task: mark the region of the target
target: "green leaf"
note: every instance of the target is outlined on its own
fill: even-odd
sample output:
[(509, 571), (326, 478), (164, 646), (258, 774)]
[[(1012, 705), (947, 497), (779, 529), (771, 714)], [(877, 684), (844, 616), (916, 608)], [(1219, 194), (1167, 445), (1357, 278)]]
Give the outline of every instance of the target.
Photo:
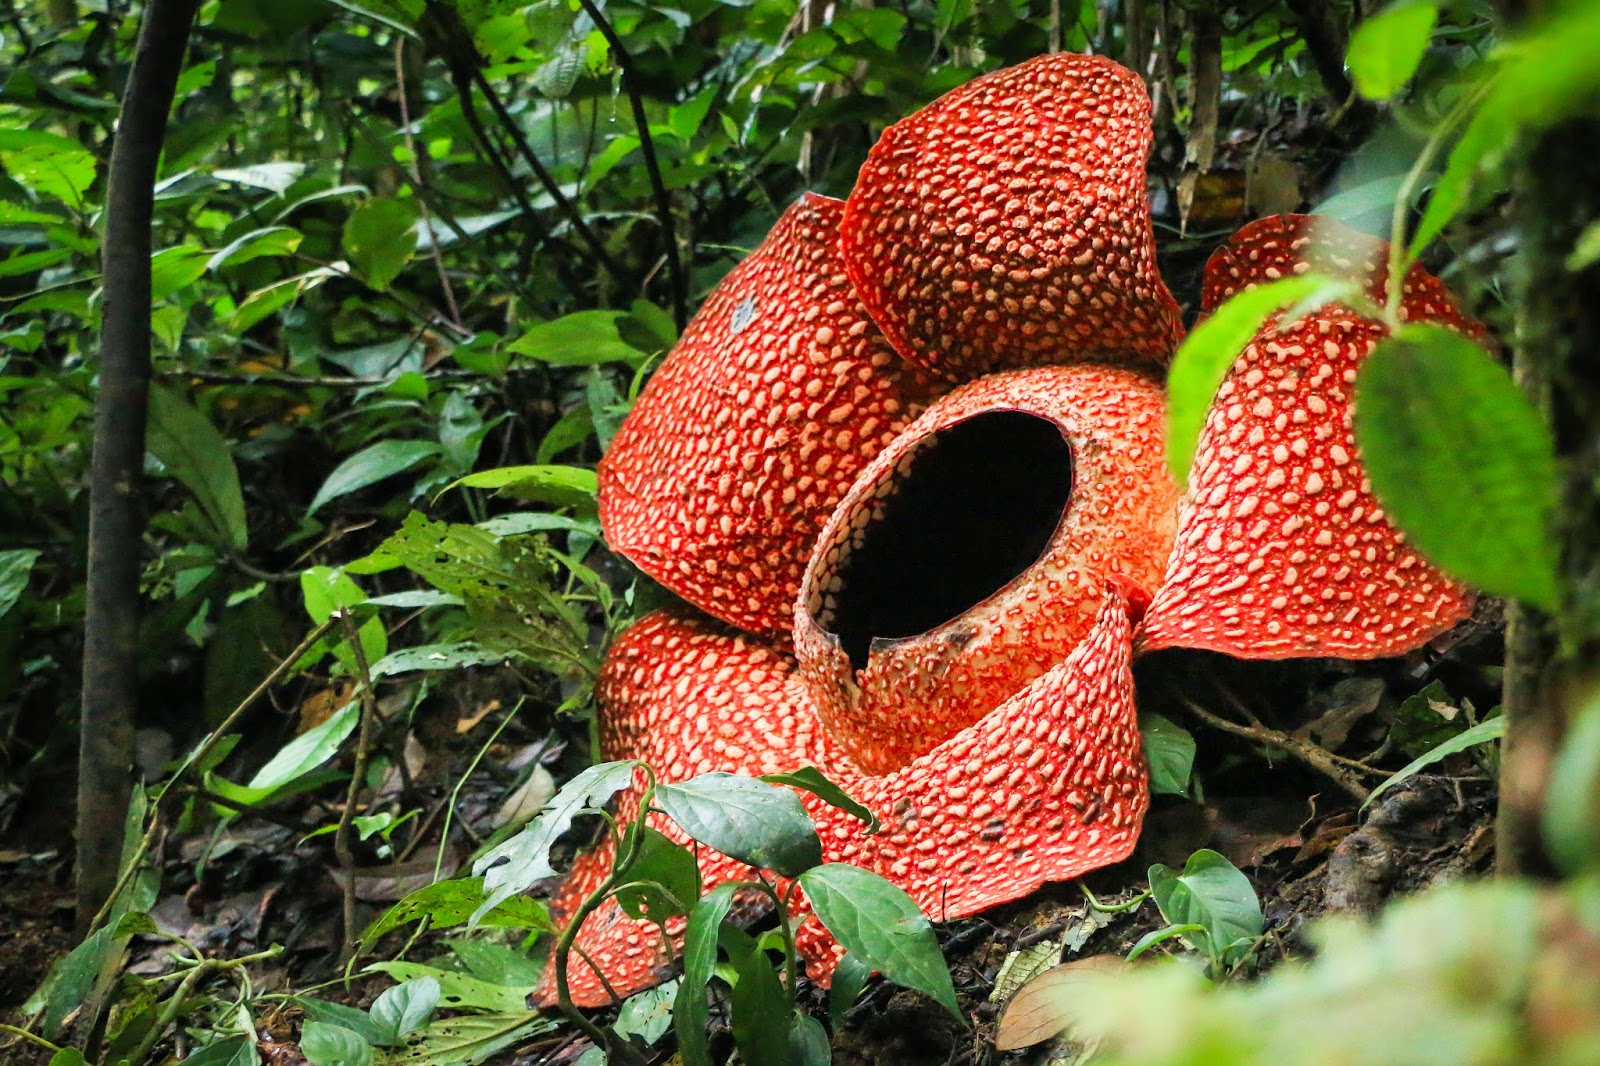
[(671, 1028), (673, 1020), (672, 1005), (678, 990), (678, 981), (673, 980), (633, 995), (623, 1003), (613, 1028), (618, 1035), (627, 1038), (637, 1035), (646, 1047), (653, 1045)]
[(302, 777), (332, 759), (345, 739), (353, 732), (359, 721), (360, 706), (353, 702), (343, 707), (321, 723), (299, 735), (287, 744), (254, 775), (246, 787), (263, 797)]
[(34, 549), (15, 549), (0, 552), (0, 617), (4, 617), (18, 601), (25, 590), (33, 567), (41, 552)]
[(340, 1004), (305, 996), (295, 996), (289, 1001), (299, 1008), (307, 1020), (347, 1029), (357, 1034), (367, 1043), (376, 1046), (382, 1042), (383, 1030), (366, 1011)]
[[(49, 1061), (49, 1066), (91, 1066), (81, 1052), (74, 1048), (68, 1047), (56, 1052)], [(185, 1061), (189, 1063), (200, 1063), (200, 1056), (205, 1052), (201, 1052), (191, 1056)]]
[(444, 491), (461, 487), (493, 490), (497, 493), (531, 501), (561, 506), (592, 505), (598, 494), (597, 474), (593, 469), (561, 465), (539, 464), (495, 468), (470, 474), (450, 484)]
[(176, 393), (159, 386), (151, 386), (146, 448), (193, 496), (224, 547), (240, 552), (248, 546), (248, 528), (240, 480), (230, 445), (208, 418)]
[(799, 880), (819, 919), (847, 951), (858, 956), (863, 965), (881, 972), (888, 980), (931, 996), (959, 1020), (965, 1020), (957, 1003), (950, 976), (931, 926), (908, 894), (874, 873), (841, 863), (829, 863), (806, 871)]
[(692, 838), (744, 863), (794, 877), (822, 862), (821, 845), (814, 825), (795, 792), (747, 777), (714, 771), (679, 784), (658, 786), (654, 802)]
[[(531, 988), (539, 983), (545, 968), (545, 959), (532, 957), (515, 947), (484, 940), (449, 940), (446, 945), (464, 967), (475, 977), (488, 983), (512, 987)], [(548, 928), (548, 921), (539, 927)]]
[(52, 1039), (58, 1035), (67, 1016), (82, 1006), (101, 976), (112, 972), (118, 967), (127, 943), (127, 937), (118, 937), (111, 927), (103, 927), (87, 937), (68, 953), (53, 964), (43, 984), (30, 998), (23, 1009), (28, 1015), (43, 1011), (42, 1028), (45, 1036)]
[[(260, 1062), (255, 1041), (245, 1036), (235, 1036), (216, 1041), (193, 1053), (183, 1060), (183, 1066), (256, 1066)], [(58, 1066), (53, 1058), (50, 1066)]]
[(1438, 17), (1437, 4), (1420, 0), (1401, 0), (1360, 23), (1350, 37), (1346, 63), (1357, 89), (1369, 99), (1381, 101), (1390, 99), (1413, 77), (1426, 49)]
[(1550, 610), (1558, 604), (1557, 548), (1549, 529), (1560, 489), (1551, 432), (1504, 367), (1470, 339), (1439, 326), (1418, 323), (1381, 342), (1359, 370), (1355, 398), (1355, 437), (1368, 478), (1389, 517), (1418, 551), (1451, 575), (1494, 594), (1517, 597)]
[(212, 273), (228, 266), (236, 266), (259, 258), (289, 255), (298, 249), (303, 239), (302, 235), (297, 229), (281, 226), (271, 226), (250, 231), (237, 238), (211, 256), (205, 265)]
[(404, 1047), (385, 1055), (383, 1066), (473, 1066), (485, 1062), (505, 1049), (554, 1028), (554, 1023), (537, 1012), (523, 1012), (470, 1015), (435, 1021), (421, 1032), (410, 1036)]
[(343, 250), (356, 272), (373, 288), (380, 291), (386, 290), (404, 267), (418, 243), (417, 223), (418, 209), (413, 201), (388, 198), (374, 198), (364, 202), (351, 213), (343, 228)]
[[(427, 975), (408, 979), (380, 994), (370, 1008), (369, 1014), (385, 1036), (384, 1044), (396, 1044), (402, 1038), (426, 1025), (441, 1000), (441, 983), (439, 977)], [(526, 1005), (514, 1002), (512, 1009)]]
[(473, 874), (484, 878), (485, 898), (472, 915), (468, 926), (473, 926), (502, 902), (530, 887), (533, 883), (556, 874), (549, 862), (549, 850), (580, 813), (601, 807), (617, 793), (631, 784), (637, 763), (634, 759), (597, 764), (581, 772), (565, 784), (528, 826), (481, 857), (474, 863)]
[(375, 1060), (371, 1046), (356, 1033), (340, 1026), (310, 1020), (302, 1027), (300, 1049), (310, 1066), (372, 1066)]
[(1412, 776), (1422, 769), (1447, 757), (1477, 745), (1493, 741), (1503, 737), (1505, 730), (1505, 718), (1497, 716), (1481, 722), (1442, 742), (1429, 751), (1418, 757), (1374, 788), (1362, 805), (1363, 810), (1390, 788)]
[[(410, 893), (373, 922), (362, 934), (362, 944), (369, 945), (388, 932), (407, 924), (427, 919), (430, 928), (435, 930), (459, 926), (468, 922), (485, 900), (483, 882), (473, 878), (440, 881)], [(477, 924), (487, 927), (551, 931), (553, 927), (543, 904), (525, 896), (510, 896), (479, 917)]]
[(694, 906), (687, 923), (683, 948), (683, 976), (674, 1004), (674, 1021), (681, 1055), (686, 1066), (711, 1066), (708, 1036), (709, 1013), (706, 989), (716, 965), (719, 930), (732, 905), (735, 894), (741, 886), (730, 881), (716, 887)]
[(1570, 877), (1578, 877), (1593, 871), (1600, 862), (1600, 689), (1592, 689), (1568, 729), (1550, 775), (1542, 815), (1543, 834), (1547, 849), (1558, 866)]
[(76, 209), (85, 207), (84, 193), (96, 178), (96, 157), (76, 141), (53, 134), (30, 130), (0, 129), (0, 165), (11, 178), (37, 195), (57, 200)]
[(826, 1031), (818, 1020), (802, 1012), (796, 1012), (791, 1016), (788, 1036), (789, 1060), (797, 1066), (828, 1066), (832, 1062), (830, 1042)]
[[(1185, 483), (1211, 402), (1235, 359), (1275, 313), (1290, 305), (1332, 301), (1356, 289), (1353, 283), (1309, 273), (1258, 285), (1235, 295), (1195, 327), (1174, 356), (1168, 378), (1167, 456), (1169, 469), (1180, 487)], [(1286, 315), (1279, 325), (1288, 325), (1293, 319)]]
[(839, 1030), (844, 1023), (846, 1013), (859, 997), (872, 975), (871, 967), (863, 963), (860, 957), (847, 951), (837, 965), (831, 980), (829, 992), (829, 1020), (835, 1031)]
[(152, 255), (151, 262), (152, 303), (157, 303), (189, 286), (205, 274), (208, 256), (203, 248), (190, 245), (181, 245), (160, 250)]
[(1162, 863), (1149, 868), (1150, 891), (1163, 917), (1173, 926), (1199, 926), (1204, 929), (1214, 952), (1220, 956), (1223, 949), (1241, 939), (1252, 939), (1262, 934), (1264, 923), (1256, 893), (1248, 878), (1219, 853), (1203, 848), (1191, 855), (1180, 875)]
[[(494, 983), (475, 976), (418, 963), (398, 961), (372, 963), (366, 971), (385, 973), (404, 983), (399, 988), (424, 980), (433, 982), (439, 992), (433, 1006), (450, 1010), (468, 1010), (490, 1012), (512, 1012), (527, 1009), (526, 999), (536, 985), (536, 981), (517, 987)], [(376, 1002), (373, 1007), (373, 1018), (387, 1027), (387, 1019), (380, 1018)], [(427, 1022), (427, 1016), (406, 1032), (410, 1032)], [(386, 1039), (383, 1043), (397, 1043), (399, 1039)]]
[(731, 1021), (735, 1045), (743, 1062), (780, 1064), (788, 1061), (788, 1021), (792, 1013), (792, 1004), (779, 981), (772, 961), (754, 938), (730, 924), (721, 928), (720, 939), (735, 975), (729, 998)]
[(871, 810), (851, 797), (841, 788), (830, 780), (818, 769), (812, 766), (804, 766), (794, 771), (761, 775), (758, 780), (774, 784), (791, 786), (811, 793), (830, 805), (851, 815), (867, 825), (866, 833), (876, 833), (880, 827), (880, 821)]
[(1187, 795), (1196, 747), (1193, 736), (1185, 729), (1158, 715), (1147, 713), (1139, 715), (1139, 725), (1149, 769), (1150, 788), (1153, 794)]
[(618, 332), (617, 324), (624, 312), (587, 309), (534, 326), (507, 346), (510, 351), (554, 365), (591, 365), (617, 361), (635, 363), (645, 354), (626, 342)]
[(435, 442), (418, 440), (383, 440), (368, 446), (345, 459), (330, 473), (316, 494), (307, 513), (312, 514), (326, 503), (408, 469), (425, 459), (440, 452), (441, 446)]
[(1588, 225), (1575, 242), (1573, 250), (1569, 255), (1565, 265), (1569, 271), (1579, 272), (1600, 261), (1600, 221), (1595, 221)]
[[(495, 664), (505, 661), (507, 654), (504, 650), (486, 649), (469, 642), (417, 645), (392, 652), (371, 666), (371, 674), (374, 679), (414, 671), (456, 670), (464, 667)], [(455, 602), (460, 602), (455, 597), (448, 597)]]
[(629, 916), (636, 919), (646, 917), (658, 923), (689, 912), (700, 896), (701, 883), (698, 865), (692, 852), (653, 828), (645, 825), (639, 855), (625, 873), (626, 882), (651, 882), (617, 890), (617, 902)]

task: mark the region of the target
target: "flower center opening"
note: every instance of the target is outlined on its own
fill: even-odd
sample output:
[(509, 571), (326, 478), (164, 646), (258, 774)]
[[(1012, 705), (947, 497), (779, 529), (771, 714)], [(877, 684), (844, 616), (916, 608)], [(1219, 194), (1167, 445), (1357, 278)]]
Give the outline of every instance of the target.
[(1071, 497), (1073, 474), (1071, 448), (1055, 423), (1027, 412), (1002, 410), (983, 413), (930, 435), (909, 452), (879, 490), (880, 507), (864, 511), (832, 574), (823, 576), (821, 602), (812, 608), (820, 627), (835, 634), (855, 670), (865, 667), (874, 642), (917, 636), (957, 617), (1002, 589), (1037, 561), (1057, 530)]

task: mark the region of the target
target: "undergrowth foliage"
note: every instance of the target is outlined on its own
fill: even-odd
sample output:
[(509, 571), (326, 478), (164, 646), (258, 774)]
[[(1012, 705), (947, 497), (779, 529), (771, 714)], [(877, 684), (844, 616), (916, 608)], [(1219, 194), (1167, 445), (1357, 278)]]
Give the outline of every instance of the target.
[[(809, 766), (761, 780), (714, 773), (667, 785), (636, 762), (599, 763), (593, 687), (607, 642), (666, 596), (604, 550), (593, 468), (691, 308), (804, 188), (842, 195), (880, 128), (979, 73), (1059, 47), (1126, 57), (1156, 84), (1158, 156), (1184, 177), (1157, 190), (1163, 242), (1174, 262), (1196, 262), (1214, 240), (1206, 212), (1293, 210), (1328, 174), (1284, 178), (1262, 136), (1234, 193), (1197, 183), (1218, 140), (1220, 108), (1252, 131), (1310, 109), (1353, 138), (1381, 104), (1394, 122), (1336, 180), (1323, 210), (1392, 240), (1391, 279), (1426, 255), (1476, 294), (1497, 334), (1514, 344), (1516, 264), (1502, 262), (1499, 200), (1540, 136), (1600, 109), (1600, 15), (1574, 1), (1529, 27), (1504, 25), (1482, 4), (1393, 3), (1332, 42), (1290, 2), (1239, 13), (1224, 5), (868, 3), (224, 0), (205, 4), (189, 48), (156, 192), (139, 672), (145, 738), (115, 896), (0, 1029), (0, 1058), (37, 1053), (52, 1065), (309, 1061), (315, 1066), (484, 1064), (579, 1034), (614, 1063), (664, 1059), (671, 1037), (683, 1062), (824, 1063), (874, 972), (967, 1023), (980, 1013), (953, 982), (932, 927), (902, 890), (865, 870), (825, 863), (798, 789), (877, 827), (870, 813)], [(1549, 779), (1542, 829), (1563, 882), (1453, 886), (1392, 907), (1372, 926), (1341, 918), (1317, 928), (1318, 957), (1249, 981), (1281, 945), (1248, 877), (1215, 850), (1145, 871), (1148, 890), (1092, 914), (1149, 907), (1155, 926), (1123, 952), (1139, 966), (1019, 949), (995, 979), (1016, 997), (984, 1039), (1014, 1049), (1056, 1038), (1115, 1063), (1290, 1063), (1332, 1054), (1347, 1063), (1582, 1062), (1600, 1054), (1600, 1006), (1592, 990), (1600, 820), (1600, 701), (1586, 696)], [(86, 574), (85, 529), (107, 160), (142, 6), (56, 0), (0, 13), (0, 832), (40, 841), (72, 746)], [(1553, 615), (1566, 649), (1595, 640), (1595, 591), (1563, 563), (1562, 476), (1550, 420), (1486, 344), (1398, 321), (1398, 279), (1384, 302), (1362, 304), (1392, 332), (1361, 372), (1356, 430), (1374, 488), (1417, 548), (1455, 576)], [(337, 929), (313, 962), (273, 944), (242, 951), (175, 932), (163, 903), (201, 886), (251, 827), (267, 827), (268, 848), (333, 877)], [(1361, 298), (1344, 283), (1310, 274), (1241, 294), (1190, 335), (1171, 372), (1171, 464), (1183, 477), (1216, 385), (1262, 323)], [(608, 898), (632, 916), (686, 924), (680, 977), (597, 1016), (573, 1010), (565, 991), (577, 929)], [(1508, 720), (1430, 683), (1398, 708), (1363, 807), (1441, 764), (1492, 778)], [(529, 891), (562, 868), (572, 827), (601, 826), (618, 851), (610, 875), (560, 928)], [(827, 1025), (808, 1012), (790, 915), (798, 891), (847, 952), (832, 979)], [(1141, 716), (1154, 792), (1204, 800), (1196, 738), (1171, 720)], [(696, 844), (747, 862), (750, 876), (702, 894)], [(428, 767), (417, 739), (437, 716), (454, 717), (462, 744)], [(1564, 265), (1575, 277), (1600, 262), (1600, 223), (1588, 218)], [(59, 834), (15, 862), (44, 884), (70, 845)], [(475, 818), (462, 800), (490, 779), (515, 801)], [(736, 902), (760, 897), (777, 916), (768, 928), (741, 927)], [(528, 1005), (541, 987), (566, 1003), (560, 1018)], [(632, 788), (638, 815), (619, 818), (613, 798)], [(526, 761), (503, 767), (513, 737)]]

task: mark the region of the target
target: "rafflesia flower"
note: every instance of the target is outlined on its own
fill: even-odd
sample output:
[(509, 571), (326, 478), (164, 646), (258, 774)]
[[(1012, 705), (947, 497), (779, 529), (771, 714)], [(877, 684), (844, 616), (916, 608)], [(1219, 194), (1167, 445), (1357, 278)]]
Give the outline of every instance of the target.
[[(936, 921), (968, 915), (1129, 856), (1149, 801), (1130, 670), (1136, 650), (1199, 647), (1249, 658), (1391, 656), (1418, 646), (1463, 618), (1472, 598), (1408, 548), (1372, 495), (1351, 435), (1351, 391), (1357, 366), (1386, 328), (1337, 303), (1284, 327), (1271, 320), (1239, 357), (1215, 397), (1182, 500), (1164, 466), (1165, 401), (1158, 375), (1183, 336), (1177, 305), (1158, 275), (1143, 172), (1151, 141), (1149, 100), (1138, 76), (1103, 58), (1061, 53), (979, 78), (884, 132), (847, 202), (805, 194), (712, 294), (643, 392), (600, 467), (601, 516), (609, 544), (690, 604), (641, 619), (611, 649), (599, 684), (603, 757), (643, 759), (668, 783), (716, 770), (756, 775), (815, 765), (882, 819), (876, 836), (847, 814), (804, 795), (829, 860), (865, 866), (898, 884)], [(1205, 275), (1203, 312), (1245, 287), (1310, 269), (1359, 277), (1381, 298), (1386, 260), (1382, 243), (1285, 215), (1250, 224), (1212, 257)], [(666, 978), (672, 959), (660, 929), (609, 903), (586, 920), (571, 971), (573, 1001), (598, 1006)], [(1419, 267), (1405, 281), (1404, 316), (1480, 332)], [(559, 920), (603, 880), (614, 857), (605, 846), (581, 856), (552, 906)], [(813, 977), (826, 982), (840, 950), (801, 902), (798, 944)], [(705, 886), (750, 874), (739, 862), (701, 849)]]

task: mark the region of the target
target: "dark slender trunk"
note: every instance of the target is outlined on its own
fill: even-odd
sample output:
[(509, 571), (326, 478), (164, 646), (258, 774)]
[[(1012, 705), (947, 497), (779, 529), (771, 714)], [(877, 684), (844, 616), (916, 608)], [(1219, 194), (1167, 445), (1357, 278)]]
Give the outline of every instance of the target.
[(1519, 605), (1513, 613), (1507, 648), (1504, 706), (1507, 722), (1501, 779), (1497, 861), (1504, 872), (1539, 876), (1553, 873), (1539, 826), (1550, 770), (1587, 682), (1593, 680), (1600, 657), (1600, 384), (1600, 265), (1575, 273), (1564, 265), (1580, 233), (1600, 219), (1600, 162), (1590, 148), (1600, 136), (1600, 121), (1571, 122), (1544, 135), (1524, 160), (1516, 185), (1516, 221), (1524, 275), (1518, 301), (1515, 362), (1520, 382), (1549, 414), (1565, 472), (1564, 496), (1557, 524), (1569, 597), (1559, 620)]
[(85, 931), (116, 881), (130, 790), (137, 674), (142, 517), (138, 490), (145, 449), (147, 397), (150, 380), (151, 227), (154, 184), (169, 112), (198, 0), (151, 0), (146, 6), (119, 118), (109, 171), (102, 265), (104, 281), (98, 388), (95, 401), (78, 799), (77, 912), (80, 929)]

